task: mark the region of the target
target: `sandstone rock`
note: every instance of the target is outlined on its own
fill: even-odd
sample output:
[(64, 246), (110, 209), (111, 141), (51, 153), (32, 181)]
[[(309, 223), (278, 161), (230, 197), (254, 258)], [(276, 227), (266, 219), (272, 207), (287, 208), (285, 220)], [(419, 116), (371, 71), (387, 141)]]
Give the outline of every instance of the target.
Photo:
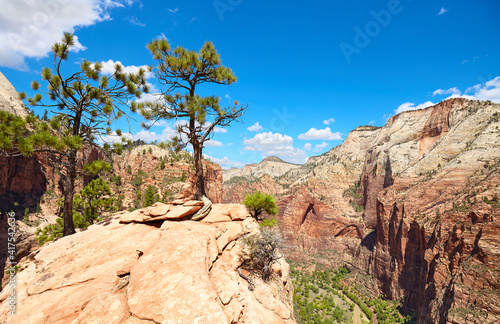
[(246, 206), (239, 204), (213, 204), (211, 212), (201, 221), (206, 222), (216, 222), (232, 220), (234, 221), (239, 220), (243, 220), (246, 218), (251, 216), (246, 207)]
[[(0, 293), (0, 323), (129, 323), (254, 323), (294, 323), (291, 295), (281, 287), (291, 287), (290, 281), (258, 282), (258, 292), (248, 291), (248, 284), (238, 273), (233, 262), (239, 255), (240, 238), (246, 233), (258, 230), (259, 225), (251, 218), (223, 223), (209, 223), (190, 221), (164, 221), (160, 228), (143, 223), (120, 223), (124, 219), (133, 219), (140, 215), (149, 215), (150, 207), (135, 212), (116, 216), (103, 223), (92, 225), (89, 229), (45, 245), (35, 254), (26, 260), (17, 278), (17, 317), (8, 316), (7, 298), (10, 292), (6, 289)], [(276, 271), (288, 277), (288, 269), (285, 261), (281, 260)], [(152, 209), (156, 210), (165, 207), (159, 204)], [(180, 204), (171, 208), (186, 208)]]
[(143, 222), (156, 221), (170, 219), (180, 219), (187, 216), (191, 215), (197, 212), (202, 207), (198, 204), (180, 205), (181, 204), (173, 205), (169, 205), (158, 202), (152, 206), (139, 210), (134, 211), (128, 214), (121, 215), (121, 219), (120, 222), (123, 223), (138, 222), (139, 223)]

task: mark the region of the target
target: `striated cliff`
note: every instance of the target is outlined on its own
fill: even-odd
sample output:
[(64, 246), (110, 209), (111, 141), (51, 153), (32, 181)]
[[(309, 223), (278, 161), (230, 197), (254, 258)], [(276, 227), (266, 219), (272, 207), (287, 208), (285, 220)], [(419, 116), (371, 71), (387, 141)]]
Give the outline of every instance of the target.
[[(375, 276), (383, 293), (389, 298), (403, 300), (404, 312), (416, 316), (418, 323), (478, 323), (500, 321), (499, 297), (500, 271), (498, 260), (500, 253), (500, 242), (498, 238), (500, 207), (498, 201), (500, 194), (500, 104), (455, 98), (425, 109), (405, 112), (391, 118), (384, 127), (359, 127), (351, 132), (343, 143), (321, 156), (310, 158), (306, 164), (272, 179), (285, 191), (278, 195), (280, 206), (278, 218), (286, 239), (294, 246), (290, 253), (296, 258), (308, 258), (313, 252), (328, 255), (332, 264), (347, 262)], [(248, 186), (258, 187), (258, 179)], [(240, 185), (242, 192), (245, 187), (243, 181)]]
[(286, 261), (282, 258), (273, 266), (274, 278), (267, 283), (245, 270), (240, 269), (242, 262), (240, 257), (243, 246), (242, 239), (247, 235), (253, 235), (260, 231), (258, 225), (242, 205), (214, 205), (210, 214), (201, 222), (180, 220), (201, 207), (198, 202), (183, 200), (170, 205), (158, 203), (151, 207), (129, 213), (117, 214), (98, 224), (93, 225), (86, 230), (45, 245), (21, 261), (21, 268), (17, 274), (17, 300), (16, 317), (9, 314), (9, 289), (4, 289), (0, 295), (0, 323), (11, 323), (178, 323), (294, 323), (292, 300), (293, 291)]

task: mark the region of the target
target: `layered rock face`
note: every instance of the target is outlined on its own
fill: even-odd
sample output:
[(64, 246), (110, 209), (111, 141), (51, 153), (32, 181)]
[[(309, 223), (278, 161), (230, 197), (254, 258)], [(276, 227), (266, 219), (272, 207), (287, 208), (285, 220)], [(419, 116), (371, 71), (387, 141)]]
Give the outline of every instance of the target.
[[(22, 262), (22, 267), (17, 276), (17, 313), (15, 317), (8, 314), (8, 288), (0, 294), (0, 322), (5, 323), (234, 323), (294, 323), (292, 304), (293, 293), (286, 262), (282, 258), (273, 268), (276, 277), (271, 282), (266, 282), (240, 268), (243, 236), (257, 234), (260, 228), (242, 205), (214, 205), (210, 214), (201, 222), (172, 220), (181, 217), (172, 217), (172, 210), (176, 208), (190, 209), (189, 215), (199, 203), (191, 201), (179, 201), (170, 207), (161, 203), (135, 212), (135, 216), (128, 213), (118, 214), (81, 232), (45, 245)], [(251, 277), (254, 288), (249, 289), (249, 282), (243, 277)]]
[[(195, 179), (195, 174), (193, 169), (193, 165), (185, 156), (176, 160), (167, 149), (162, 149), (155, 145), (141, 145), (123, 153), (122, 155), (114, 155), (113, 162), (114, 173), (121, 176), (123, 185), (116, 191), (125, 194), (124, 205), (129, 206), (136, 196), (136, 190), (138, 189), (131, 184), (132, 180), (140, 171), (146, 174), (140, 187), (143, 193), (149, 185), (155, 186), (158, 190), (160, 197), (163, 197), (166, 193), (171, 194), (170, 200), (174, 198), (185, 198), (190, 196), (194, 193)], [(222, 170), (219, 165), (206, 160), (203, 161), (205, 188), (207, 196), (213, 203), (222, 203)], [(160, 159), (165, 159), (164, 168), (159, 167), (161, 164)]]
[[(376, 277), (384, 294), (390, 298), (404, 300), (405, 311), (416, 315), (419, 323), (483, 323), (500, 321), (499, 298), (498, 294), (500, 271), (498, 260), (500, 248), (498, 233), (500, 210), (498, 199), (500, 195), (500, 105), (458, 98), (444, 101), (434, 106), (421, 110), (404, 112), (389, 119), (386, 125), (380, 128), (360, 127), (350, 133), (343, 144), (320, 156), (312, 158), (303, 166), (274, 179), (279, 184), (288, 188), (280, 197), (279, 221), (286, 238), (299, 251), (328, 253), (333, 250), (343, 252), (341, 260), (357, 265)], [(295, 258), (302, 256), (292, 251)], [(258, 187), (255, 180), (250, 186)], [(345, 235), (337, 235), (340, 229)], [(332, 262), (339, 259), (332, 256)]]

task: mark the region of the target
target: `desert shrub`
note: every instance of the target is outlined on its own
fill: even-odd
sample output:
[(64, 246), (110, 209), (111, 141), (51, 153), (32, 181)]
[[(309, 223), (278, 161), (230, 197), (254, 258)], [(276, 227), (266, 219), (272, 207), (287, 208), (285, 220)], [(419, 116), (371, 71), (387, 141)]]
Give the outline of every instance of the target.
[(243, 242), (245, 247), (243, 250), (243, 266), (251, 270), (258, 272), (263, 280), (268, 280), (272, 274), (272, 266), (279, 259), (282, 257), (283, 239), (280, 232), (271, 228), (265, 227), (261, 229), (260, 233), (244, 238)]
[(248, 209), (251, 215), (257, 220), (259, 216), (263, 211), (271, 215), (274, 215), (278, 213), (278, 208), (275, 199), (272, 195), (267, 195), (260, 192), (254, 192), (245, 196), (243, 203)]

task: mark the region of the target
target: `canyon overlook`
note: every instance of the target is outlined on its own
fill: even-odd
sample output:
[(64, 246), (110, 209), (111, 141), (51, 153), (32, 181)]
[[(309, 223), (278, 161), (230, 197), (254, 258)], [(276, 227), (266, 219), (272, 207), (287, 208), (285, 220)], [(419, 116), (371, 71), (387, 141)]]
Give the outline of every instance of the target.
[[(189, 202), (195, 180), (189, 155), (178, 155), (154, 145), (137, 145), (112, 158), (114, 176), (121, 180), (111, 187), (113, 196), (121, 199), (122, 212), (105, 214), (104, 220), (77, 234), (40, 246), (35, 241), (35, 228), (19, 220), (15, 261), (19, 263), (19, 317), (31, 322), (53, 322), (90, 321), (104, 318), (111, 323), (169, 322), (175, 318), (210, 323), (293, 323), (292, 288), (286, 261), (282, 259), (273, 271), (277, 280), (271, 283), (257, 282), (255, 291), (248, 290), (248, 283), (238, 272), (242, 237), (259, 230), (257, 224), (240, 204), (247, 193), (257, 191), (275, 195), (279, 205), (278, 223), (287, 245), (286, 256), (291, 260), (311, 261), (320, 258), (324, 264), (334, 267), (347, 266), (352, 270), (372, 276), (377, 280), (378, 288), (387, 298), (401, 301), (401, 313), (413, 315), (418, 323), (491, 323), (500, 321), (500, 219), (500, 135), (500, 104), (454, 97), (425, 109), (405, 112), (390, 118), (384, 127), (361, 126), (350, 132), (342, 144), (319, 156), (312, 157), (303, 165), (291, 164), (273, 156), (239, 169), (222, 170), (215, 162), (203, 161), (207, 194), (214, 204), (211, 214), (202, 222), (170, 220), (162, 203), (142, 209), (135, 206), (138, 192), (154, 186), (160, 199), (184, 206), (166, 209), (195, 209), (197, 202)], [(40, 206), (43, 217), (32, 216), (43, 225), (54, 222), (59, 211), (57, 203), (61, 190), (55, 167), (40, 155), (29, 157), (0, 157), (0, 206), (2, 210), (28, 208), (32, 214)], [(0, 93), (0, 108), (25, 115), (22, 105), (16, 105), (10, 88)], [(88, 148), (81, 153), (82, 163), (104, 158), (99, 150)], [(181, 285), (193, 282), (204, 294), (184, 294)], [(8, 323), (14, 319), (5, 316), (6, 289), (1, 294), (0, 320)], [(2, 217), (0, 244), (7, 246), (7, 218)], [(1, 250), (0, 263), (9, 267), (7, 251)], [(76, 185), (81, 188), (92, 179), (82, 177)], [(157, 256), (159, 252), (172, 258), (172, 265)], [(148, 300), (147, 305), (139, 305), (138, 300)], [(101, 249), (103, 241), (112, 249)], [(176, 314), (173, 305), (182, 305)], [(164, 279), (154, 273), (168, 274)], [(36, 315), (30, 309), (42, 309)]]
[(252, 164), (239, 170), (225, 171), (223, 202), (241, 202), (246, 192), (257, 190), (274, 194), (279, 200), (279, 213), (277, 217), (283, 234), (292, 247), (288, 252), (293, 259), (307, 259), (313, 253), (327, 255), (330, 263), (339, 265), (347, 263), (376, 277), (380, 288), (389, 299), (403, 300), (404, 313), (414, 313), (418, 323), (491, 323), (500, 321), (499, 295), (500, 281), (499, 197), (500, 193), (500, 104), (456, 98), (447, 100), (425, 109), (405, 112), (390, 118), (384, 127), (361, 126), (350, 132), (344, 142), (323, 155), (311, 158), (302, 167), (292, 167), (284, 161), (281, 174), (264, 174), (265, 165), (261, 165), (259, 173), (253, 175), (250, 170), (260, 168)]

